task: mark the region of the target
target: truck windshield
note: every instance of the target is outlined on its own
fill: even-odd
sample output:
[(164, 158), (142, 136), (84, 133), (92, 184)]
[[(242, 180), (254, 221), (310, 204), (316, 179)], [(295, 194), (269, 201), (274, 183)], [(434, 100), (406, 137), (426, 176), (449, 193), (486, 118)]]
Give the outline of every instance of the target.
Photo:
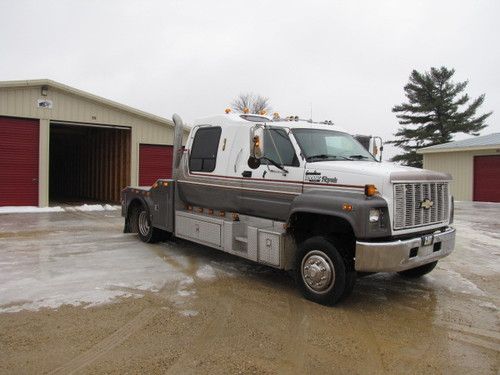
[(303, 154), (307, 161), (311, 162), (327, 160), (362, 160), (375, 161), (375, 159), (363, 146), (350, 135), (339, 131), (319, 129), (293, 129), (292, 132), (300, 147)]

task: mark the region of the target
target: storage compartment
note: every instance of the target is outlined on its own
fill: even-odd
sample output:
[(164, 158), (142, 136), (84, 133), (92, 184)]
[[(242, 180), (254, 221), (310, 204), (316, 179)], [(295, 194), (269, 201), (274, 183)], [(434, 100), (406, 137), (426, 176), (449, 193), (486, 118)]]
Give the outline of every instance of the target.
[(266, 230), (258, 230), (258, 258), (260, 262), (268, 263), (276, 266), (280, 266), (281, 243), (282, 235), (278, 233)]
[(222, 222), (203, 220), (187, 216), (191, 214), (176, 214), (176, 236), (198, 242), (221, 247), (221, 232)]

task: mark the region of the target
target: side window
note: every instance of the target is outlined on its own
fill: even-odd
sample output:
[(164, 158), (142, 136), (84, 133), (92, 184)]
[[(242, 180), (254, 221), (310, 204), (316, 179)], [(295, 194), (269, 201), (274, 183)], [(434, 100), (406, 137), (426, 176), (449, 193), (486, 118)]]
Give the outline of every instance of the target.
[(197, 130), (193, 141), (189, 163), (190, 171), (211, 172), (214, 171), (216, 164), (216, 160), (219, 142), (221, 134), (221, 127), (208, 127), (206, 128), (201, 128)]
[(300, 165), (293, 146), (286, 131), (283, 129), (266, 129), (264, 136), (265, 152), (264, 156), (278, 163), (281, 163), (286, 166), (298, 166)]

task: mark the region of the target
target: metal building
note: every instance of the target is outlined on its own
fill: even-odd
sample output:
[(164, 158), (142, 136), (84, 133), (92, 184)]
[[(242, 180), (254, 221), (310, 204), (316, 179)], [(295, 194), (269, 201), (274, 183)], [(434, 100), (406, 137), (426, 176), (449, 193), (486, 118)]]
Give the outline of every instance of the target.
[(471, 201), (500, 202), (500, 133), (493, 134), (432, 146), (420, 149), (418, 153), (423, 154), (423, 168), (449, 173), (453, 176), (452, 193), (456, 200)]
[(0, 206), (26, 205), (47, 206), (51, 202), (77, 202), (86, 201), (119, 202), (121, 189), (128, 185), (150, 185), (159, 177), (170, 177), (173, 139), (173, 125), (172, 121), (96, 96), (50, 80), (33, 80), (29, 81), (0, 81)]

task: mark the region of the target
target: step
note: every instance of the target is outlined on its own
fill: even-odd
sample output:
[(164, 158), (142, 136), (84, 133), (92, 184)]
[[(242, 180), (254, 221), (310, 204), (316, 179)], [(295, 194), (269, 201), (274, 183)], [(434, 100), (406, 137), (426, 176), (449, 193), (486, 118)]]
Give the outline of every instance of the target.
[(246, 237), (240, 236), (236, 236), (235, 239), (237, 241), (245, 243), (248, 243), (248, 238)]

